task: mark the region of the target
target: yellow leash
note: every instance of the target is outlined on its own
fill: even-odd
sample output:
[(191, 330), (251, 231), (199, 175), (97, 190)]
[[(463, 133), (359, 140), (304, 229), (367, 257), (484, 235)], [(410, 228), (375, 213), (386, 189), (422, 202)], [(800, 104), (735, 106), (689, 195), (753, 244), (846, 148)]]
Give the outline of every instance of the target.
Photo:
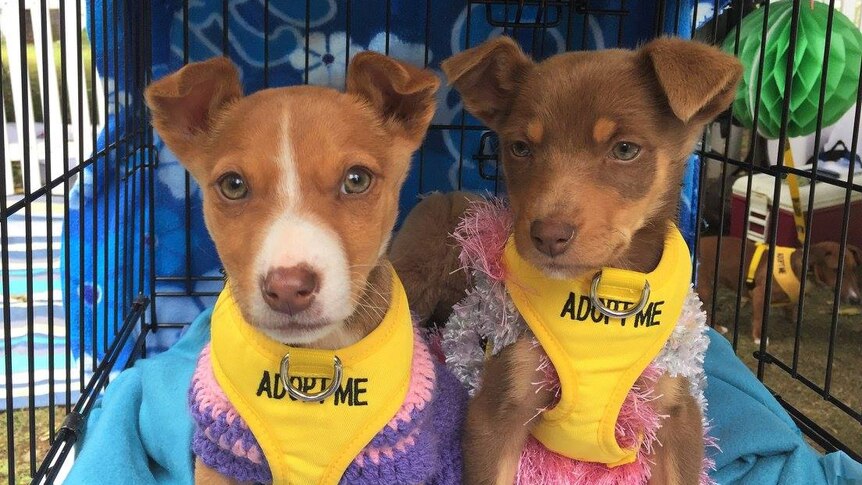
[[(798, 240), (800, 244), (804, 244), (805, 236), (805, 224), (800, 197), (798, 177), (793, 173), (787, 175), (790, 195), (794, 213), (795, 226)], [(794, 162), (790, 145), (789, 139), (784, 153), (784, 163), (786, 167), (794, 168)]]

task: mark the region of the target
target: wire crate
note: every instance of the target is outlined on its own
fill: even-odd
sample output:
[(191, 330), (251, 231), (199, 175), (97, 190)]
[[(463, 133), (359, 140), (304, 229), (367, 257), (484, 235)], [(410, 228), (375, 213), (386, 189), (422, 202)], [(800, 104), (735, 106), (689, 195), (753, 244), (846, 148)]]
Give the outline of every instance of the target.
[[(356, 51), (374, 50), (438, 70), (442, 59), (497, 35), (511, 35), (537, 60), (565, 51), (634, 47), (658, 35), (679, 35), (721, 45), (738, 54), (741, 19), (757, 9), (769, 11), (770, 1), (627, 0), (310, 0), (290, 2), (271, 0), (0, 0), (0, 93), (3, 130), (0, 217), (3, 330), (2, 334), (6, 462), (7, 482), (51, 483), (65, 472), (90, 410), (116, 373), (171, 345), (200, 311), (211, 305), (223, 285), (219, 262), (203, 224), (199, 188), (152, 131), (141, 94), (148, 83), (191, 62), (225, 54), (239, 66), (247, 92), (278, 86), (313, 83), (342, 88), (347, 65)], [(761, 345), (747, 341), (745, 292), (725, 293), (707, 310), (713, 323), (730, 326), (730, 342), (815, 444), (828, 451), (842, 450), (859, 461), (862, 448), (862, 397), (852, 387), (862, 336), (862, 320), (844, 314), (840, 283), (819, 293), (831, 295), (822, 325), (809, 323), (811, 299), (800, 299), (796, 321), (784, 322), (766, 304)], [(681, 197), (681, 226), (696, 252), (701, 236), (729, 233), (733, 182), (763, 174), (775, 188), (763, 219), (764, 240), (774, 240), (784, 227), (780, 221), (781, 181), (791, 175), (810, 182), (809, 205), (813, 207), (818, 186), (828, 185), (843, 190), (837, 242), (845, 253), (849, 231), (862, 223), (850, 203), (862, 190), (852, 171), (842, 180), (786, 164), (782, 156), (768, 156), (767, 142), (754, 129), (739, 127), (732, 110), (708, 128), (691, 159)], [(402, 195), (401, 214), (405, 214), (425, 192), (458, 190), (498, 193), (505, 191), (497, 171), (497, 137), (463, 109), (458, 95), (444, 85), (426, 142), (416, 155)], [(800, 243), (805, 265), (818, 222), (813, 209), (805, 214), (806, 237)], [(743, 182), (741, 224), (749, 228), (753, 185)], [(851, 114), (852, 140), (844, 140), (851, 152), (857, 151), (861, 104), (856, 103)], [(856, 2), (831, 0), (828, 10), (845, 12), (859, 25)], [(789, 96), (784, 105), (777, 154), (788, 145)], [(825, 125), (820, 107), (812, 147), (823, 145)], [(790, 15), (795, 23), (808, 2), (794, 0)], [(800, 42), (795, 28), (788, 39), (791, 53)], [(747, 270), (740, 260), (739, 281)], [(826, 99), (824, 81), (819, 105)], [(835, 270), (845, 272), (843, 260)]]

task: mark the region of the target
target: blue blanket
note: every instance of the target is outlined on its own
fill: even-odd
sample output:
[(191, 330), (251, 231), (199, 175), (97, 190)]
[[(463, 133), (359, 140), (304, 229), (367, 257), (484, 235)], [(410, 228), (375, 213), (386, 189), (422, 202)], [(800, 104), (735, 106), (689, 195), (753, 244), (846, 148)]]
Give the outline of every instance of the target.
[[(198, 353), (209, 338), (210, 310), (199, 316), (179, 342), (166, 352), (153, 358), (140, 361), (132, 368), (122, 373), (109, 387), (89, 418), (83, 444), (67, 483), (92, 485), (125, 483), (152, 484), (192, 483), (191, 435), (193, 426), (187, 408), (187, 391)], [(821, 456), (806, 444), (796, 426), (780, 405), (735, 355), (724, 337), (710, 331), (711, 343), (704, 363), (708, 377), (706, 393), (709, 404), (709, 417), (714, 425), (713, 432), (722, 451), (714, 456), (717, 466), (713, 476), (719, 484), (794, 485), (862, 485), (862, 466), (841, 453)]]

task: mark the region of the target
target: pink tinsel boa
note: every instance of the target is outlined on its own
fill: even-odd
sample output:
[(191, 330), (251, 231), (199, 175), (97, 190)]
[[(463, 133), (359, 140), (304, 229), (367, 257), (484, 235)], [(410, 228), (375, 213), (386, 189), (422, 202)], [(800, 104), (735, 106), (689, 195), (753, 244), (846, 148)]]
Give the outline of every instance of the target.
[[(626, 397), (619, 414), (615, 434), (620, 447), (630, 448), (641, 444), (636, 460), (632, 463), (611, 468), (606, 465), (569, 459), (550, 451), (530, 436), (521, 455), (517, 477), (517, 484), (541, 485), (562, 484), (644, 484), (649, 480), (652, 462), (650, 458), (657, 440), (656, 436), (663, 419), (655, 410), (653, 403), (659, 396), (654, 394), (655, 384), (665, 371), (654, 363), (646, 368)], [(488, 287), (485, 295), (499, 299), (504, 309), (512, 305), (506, 293), (504, 283), (506, 273), (502, 257), (506, 243), (513, 230), (513, 215), (507, 204), (501, 198), (472, 203), (453, 235), (461, 247), (460, 261), (476, 281), (482, 279)], [(559, 392), (559, 380), (549, 359), (545, 356), (539, 368), (544, 378), (535, 384), (539, 387)], [(479, 292), (475, 291), (456, 306), (452, 315), (463, 318), (470, 314), (470, 305), (475, 305)], [(703, 465), (700, 483), (705, 485), (714, 483), (708, 475), (708, 471), (714, 469), (714, 462), (706, 456)], [(502, 328), (507, 329), (520, 324), (504, 310), (496, 322)], [(704, 441), (706, 446), (716, 446), (704, 427)], [(512, 330), (501, 330), (508, 334), (503, 340), (511, 339)]]

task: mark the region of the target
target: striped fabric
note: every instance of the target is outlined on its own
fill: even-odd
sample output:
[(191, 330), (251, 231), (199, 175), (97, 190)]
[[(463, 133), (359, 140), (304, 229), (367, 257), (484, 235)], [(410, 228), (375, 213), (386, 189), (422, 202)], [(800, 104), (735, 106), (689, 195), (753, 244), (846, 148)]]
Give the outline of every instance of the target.
[[(36, 406), (48, 406), (51, 387), (51, 369), (53, 368), (53, 388), (56, 403), (65, 403), (67, 380), (66, 368), (70, 369), (69, 381), (71, 390), (70, 399), (77, 399), (82, 373), (85, 379), (89, 376), (92, 363), (87, 358), (83, 371), (74, 359), (67, 363), (67, 340), (63, 299), (62, 271), (60, 266), (63, 223), (63, 207), (57, 203), (52, 204), (51, 241), (47, 237), (48, 223), (45, 202), (32, 205), (30, 234), (32, 255), (32, 297), (28, 302), (27, 254), (26, 250), (27, 230), (24, 211), (20, 210), (8, 218), (9, 301), (0, 300), (0, 307), (4, 310), (8, 306), (10, 314), (10, 330), (7, 336), (6, 328), (0, 328), (0, 381), (5, 389), (7, 382), (7, 358), (11, 358), (12, 408), (28, 407), (31, 384)], [(28, 338), (28, 307), (32, 307), (32, 338)], [(6, 393), (0, 396), (0, 409), (7, 409)], [(31, 368), (28, 347), (31, 342), (33, 346)], [(29, 378), (31, 371), (33, 375), (32, 384)], [(13, 198), (7, 204), (15, 203)]]

